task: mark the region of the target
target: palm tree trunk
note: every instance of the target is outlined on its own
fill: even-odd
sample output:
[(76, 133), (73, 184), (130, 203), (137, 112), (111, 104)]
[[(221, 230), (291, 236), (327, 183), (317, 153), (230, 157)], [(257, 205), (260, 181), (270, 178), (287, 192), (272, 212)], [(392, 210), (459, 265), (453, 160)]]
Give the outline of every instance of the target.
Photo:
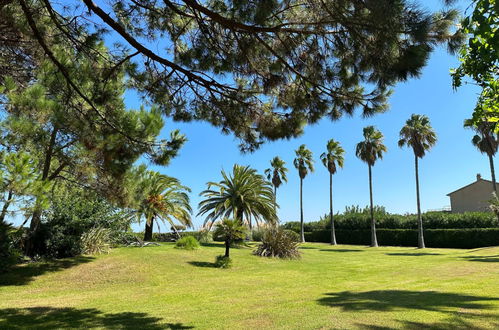
[(493, 191), (497, 193), (496, 184), (495, 172), (493, 159), (492, 155), (489, 154), (488, 157), (489, 157), (489, 161), (491, 173), (493, 187)]
[(303, 209), (303, 203), (302, 192), (303, 180), (300, 176), (300, 213), (301, 231), (301, 242), (304, 243), (305, 241), (304, 232), (304, 228)]
[(225, 242), (225, 257), (229, 258), (227, 257), (229, 257), (230, 249), (230, 243), (227, 239)]
[(154, 222), (154, 218), (151, 218), (150, 222), (146, 221), (145, 223), (144, 240), (145, 241), (152, 241), (153, 228)]
[(274, 184), (274, 210), (277, 218), (277, 207), (276, 196), (277, 192), (277, 188)]
[(2, 208), (2, 210), (0, 214), (0, 223), (4, 222), (9, 205), (10, 207), (12, 197), (13, 195), (13, 191), (11, 190), (8, 191), (8, 196)]
[(418, 248), (425, 248), (422, 217), (421, 215), (420, 198), (419, 183), (418, 162), (418, 158), (415, 154), (415, 171), (416, 185), (417, 205), (418, 227)]
[(373, 199), (372, 184), (372, 176), (371, 165), (368, 165), (369, 173), (369, 181), (370, 201), (370, 205), (371, 225), (371, 247), (378, 247), (377, 237), (376, 234), (376, 229), (374, 215)]
[(330, 172), (330, 215), (331, 235), (331, 245), (337, 245), (335, 233), (334, 221), (333, 214), (333, 206), (332, 187), (332, 175)]

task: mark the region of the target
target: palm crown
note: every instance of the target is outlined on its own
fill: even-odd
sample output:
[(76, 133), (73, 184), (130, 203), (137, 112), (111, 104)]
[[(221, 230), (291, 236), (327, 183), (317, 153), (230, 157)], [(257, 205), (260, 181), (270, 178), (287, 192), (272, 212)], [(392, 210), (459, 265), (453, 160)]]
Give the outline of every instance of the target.
[(377, 159), (382, 159), (383, 153), (387, 151), (386, 147), (383, 143), (383, 134), (373, 126), (366, 126), (363, 130), (364, 141), (359, 142), (356, 147), (356, 156), (369, 165), (373, 166)]
[(484, 121), (478, 124), (473, 123), (471, 120), (466, 120), (464, 124), (465, 127), (472, 128), (477, 133), (472, 139), (472, 144), (482, 153), (492, 156), (496, 154), (499, 145), (499, 141), (497, 137), (494, 133), (495, 124), (490, 122)]
[(305, 178), (309, 171), (312, 172), (314, 171), (313, 159), (313, 155), (311, 151), (303, 144), (295, 151), (296, 157), (293, 163), (296, 169), (298, 169), (299, 175), (301, 179)]
[(398, 143), (399, 147), (408, 146), (412, 148), (416, 157), (422, 158), (425, 154), (425, 152), (435, 145), (437, 139), (436, 134), (430, 124), (428, 117), (424, 115), (413, 114), (410, 119), (407, 120), (400, 132), (400, 139)]
[(221, 172), (223, 179), (219, 182), (208, 182), (208, 189), (199, 194), (206, 198), (199, 203), (199, 211), (198, 215), (208, 214), (204, 224), (211, 223), (218, 219), (232, 216), (242, 223), (245, 219), (249, 223), (252, 216), (258, 224), (259, 220), (272, 223), (276, 222), (276, 214), (274, 208), (274, 195), (270, 183), (248, 166), (234, 165), (232, 174), (228, 174), (224, 171)]
[(265, 176), (266, 174), (268, 180), (272, 182), (272, 183), (277, 189), (281, 185), (283, 181), (287, 183), (287, 178), (286, 174), (288, 170), (285, 166), (285, 162), (277, 156), (271, 160), (271, 168), (266, 169), (265, 172)]
[(332, 174), (336, 173), (338, 167), (342, 168), (344, 163), (344, 158), (343, 156), (345, 151), (341, 146), (339, 142), (332, 139), (327, 142), (327, 152), (321, 154), (320, 158), (323, 164), (328, 170)]

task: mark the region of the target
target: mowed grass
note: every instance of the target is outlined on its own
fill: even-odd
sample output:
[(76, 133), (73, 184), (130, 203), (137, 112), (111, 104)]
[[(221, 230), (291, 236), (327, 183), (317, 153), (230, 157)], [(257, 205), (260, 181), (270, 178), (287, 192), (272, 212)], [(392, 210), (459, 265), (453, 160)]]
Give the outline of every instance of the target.
[(234, 261), (233, 268), (226, 270), (213, 267), (214, 258), (223, 252), (222, 245), (214, 243), (194, 251), (184, 251), (167, 244), (157, 247), (115, 249), (108, 255), (71, 259), (42, 264), (22, 265), (9, 274), (0, 277), (0, 328), (121, 328), (154, 329), (332, 329), (359, 328), (363, 329), (420, 328), (446, 329), (451, 328), (499, 328), (499, 247), (465, 250), (396, 248), (392, 247), (371, 248), (351, 246), (332, 247), (326, 244), (306, 244), (301, 247), (302, 260), (278, 260), (253, 256), (251, 247), (231, 250)]

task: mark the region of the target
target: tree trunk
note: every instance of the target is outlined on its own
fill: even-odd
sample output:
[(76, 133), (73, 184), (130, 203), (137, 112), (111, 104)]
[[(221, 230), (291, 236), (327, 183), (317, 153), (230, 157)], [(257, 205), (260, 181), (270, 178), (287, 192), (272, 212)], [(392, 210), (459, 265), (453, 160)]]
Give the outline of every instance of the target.
[(153, 228), (154, 222), (154, 217), (153, 219), (152, 217), (150, 222), (146, 221), (145, 225), (144, 240), (145, 241), (152, 241)]
[(331, 245), (337, 245), (335, 233), (334, 221), (333, 214), (333, 206), (332, 187), (332, 174), (330, 173), (330, 215), (331, 235)]
[(378, 245), (376, 233), (376, 228), (374, 216), (373, 196), (372, 189), (372, 176), (371, 165), (368, 165), (369, 173), (369, 183), (370, 201), (370, 205), (371, 225), (371, 247), (378, 247)]
[(421, 215), (420, 198), (419, 183), (418, 162), (418, 158), (419, 157), (415, 156), (415, 171), (416, 185), (417, 205), (418, 227), (418, 248), (425, 248), (422, 217)]
[[(277, 188), (274, 184), (274, 209), (276, 217), (277, 217), (277, 203), (276, 198), (277, 198), (276, 196), (277, 192)], [(278, 218), (277, 221), (278, 223)]]
[(0, 214), (0, 223), (4, 222), (9, 205), (10, 207), (12, 197), (13, 195), (13, 191), (11, 190), (8, 191), (8, 196), (2, 208), (2, 210)]
[(225, 243), (225, 257), (229, 258), (227, 257), (229, 257), (230, 247), (230, 241), (226, 240)]
[(301, 231), (301, 242), (304, 243), (305, 241), (304, 232), (304, 228), (303, 209), (303, 203), (302, 192), (303, 180), (300, 176), (300, 213)]
[(491, 175), (493, 187), (493, 191), (497, 193), (496, 184), (495, 172), (493, 159), (492, 155), (488, 155), (489, 159), (490, 168), (491, 172)]
[[(41, 220), (42, 208), (38, 199), (37, 199), (31, 220), (29, 234), (26, 243), (25, 248), (25, 252), (27, 256), (33, 257), (36, 253), (36, 245), (34, 241), (34, 238), (39, 227)], [(58, 131), (58, 127), (54, 127), (52, 131), (48, 147), (45, 156), (41, 179), (43, 181), (48, 180), (54, 148)]]

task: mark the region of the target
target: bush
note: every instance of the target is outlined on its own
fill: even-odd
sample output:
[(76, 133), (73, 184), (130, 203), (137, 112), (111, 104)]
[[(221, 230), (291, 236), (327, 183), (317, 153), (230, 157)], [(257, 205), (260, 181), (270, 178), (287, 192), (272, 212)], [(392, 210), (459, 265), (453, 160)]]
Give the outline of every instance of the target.
[(215, 262), (215, 266), (218, 268), (222, 268), (226, 269), (232, 267), (232, 259), (223, 255), (218, 255), (216, 258)]
[(286, 259), (295, 259), (301, 257), (298, 248), (299, 240), (298, 236), (295, 232), (279, 228), (272, 228), (265, 231), (262, 237), (262, 244), (260, 244), (254, 252), (255, 255), (266, 257), (274, 257)]
[(20, 254), (13, 246), (12, 240), (11, 233), (13, 229), (11, 225), (1, 221), (0, 224), (0, 273), (5, 272), (13, 265), (18, 262), (20, 258)]
[[(440, 248), (474, 248), (499, 245), (499, 228), (472, 228), (470, 229), (428, 229), (424, 230), (425, 242), (427, 247)], [(413, 229), (377, 229), (377, 237), (380, 245), (391, 246), (417, 246), (417, 230)], [(336, 236), (338, 244), (370, 245), (370, 230), (336, 230)], [(330, 242), (330, 230), (322, 230), (305, 233), (305, 240), (308, 242), (322, 242), (326, 243)]]
[(175, 247), (179, 249), (192, 250), (196, 249), (200, 247), (200, 245), (196, 238), (192, 236), (186, 236), (181, 238), (176, 242)]
[(202, 243), (209, 243), (213, 241), (212, 234), (209, 229), (203, 229), (199, 231), (194, 233), (194, 235), (199, 242)]
[(81, 238), (82, 254), (97, 254), (108, 253), (110, 248), (109, 239), (110, 230), (105, 228), (99, 227), (95, 227), (84, 233)]
[(261, 242), (264, 234), (265, 230), (261, 229), (254, 229), (252, 232), (252, 240), (257, 242)]

